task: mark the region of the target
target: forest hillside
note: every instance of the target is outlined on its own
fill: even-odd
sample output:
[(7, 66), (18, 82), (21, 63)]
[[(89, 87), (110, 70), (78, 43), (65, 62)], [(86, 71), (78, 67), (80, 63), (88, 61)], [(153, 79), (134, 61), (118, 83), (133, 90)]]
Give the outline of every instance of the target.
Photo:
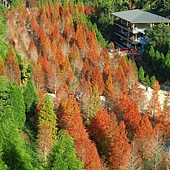
[[(27, 9), (25, 2), (19, 1), (12, 2), (9, 9), (0, 4), (0, 137), (0, 170), (69, 170), (165, 170), (170, 168), (170, 155), (167, 145), (170, 135), (170, 108), (168, 107), (169, 95), (166, 95), (164, 103), (160, 104), (159, 97), (159, 81), (154, 81), (150, 100), (146, 103), (145, 101), (146, 97), (144, 91), (140, 86), (138, 79), (138, 72), (135, 62), (125, 56), (122, 56), (116, 53), (111, 58), (106, 45), (107, 43), (98, 29), (96, 25), (91, 22), (88, 17), (97, 9), (89, 3), (81, 2), (50, 0), (45, 1), (35, 0), (29, 1), (29, 6)], [(109, 48), (114, 49), (114, 45), (112, 42)]]

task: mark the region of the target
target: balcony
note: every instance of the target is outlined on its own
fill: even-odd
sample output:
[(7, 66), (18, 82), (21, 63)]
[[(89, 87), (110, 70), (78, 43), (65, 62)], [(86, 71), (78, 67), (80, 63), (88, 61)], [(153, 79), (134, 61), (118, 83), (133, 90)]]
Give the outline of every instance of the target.
[(123, 29), (128, 31), (134, 34), (140, 33), (145, 34), (145, 32), (146, 28), (139, 28), (134, 25), (133, 25), (129, 23), (128, 27), (126, 24), (127, 23), (122, 23), (119, 21), (115, 21), (115, 25), (116, 25), (121, 28), (123, 28)]
[(141, 42), (139, 40), (134, 38), (134, 36), (128, 36), (124, 34), (123, 34), (120, 32), (115, 32), (116, 35), (127, 41), (132, 44), (137, 44)]

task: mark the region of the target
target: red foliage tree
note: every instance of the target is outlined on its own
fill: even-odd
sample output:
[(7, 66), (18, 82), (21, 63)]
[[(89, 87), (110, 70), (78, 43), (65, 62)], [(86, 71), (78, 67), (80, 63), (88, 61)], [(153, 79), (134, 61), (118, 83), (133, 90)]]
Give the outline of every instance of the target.
[(60, 37), (60, 33), (58, 27), (59, 26), (54, 26), (54, 29), (52, 30), (51, 37), (51, 41), (54, 41), (55, 40), (57, 44), (59, 41)]
[(77, 77), (78, 76), (82, 73), (81, 72), (83, 67), (83, 61), (80, 55), (79, 49), (78, 48), (76, 44), (74, 42), (73, 45), (70, 47), (69, 52), (68, 59), (69, 57), (70, 64), (72, 68), (72, 69)]
[(51, 50), (51, 44), (50, 40), (43, 29), (40, 27), (39, 26), (38, 33), (38, 37), (40, 40), (41, 45), (41, 49), (42, 55), (47, 57), (49, 59), (50, 58)]
[(85, 33), (83, 29), (83, 26), (78, 24), (77, 27), (75, 36), (76, 42), (77, 45), (81, 53), (83, 58), (85, 57), (85, 54), (87, 50), (87, 46), (86, 37)]
[(74, 138), (76, 147), (77, 154), (84, 163), (84, 168), (87, 169), (97, 169), (95, 170), (101, 169), (101, 164), (99, 156), (97, 152), (97, 150), (93, 143), (88, 139), (88, 135), (83, 125), (79, 107), (74, 96), (70, 94), (67, 99), (62, 99), (59, 107), (57, 112), (58, 122), (59, 128), (62, 128), (67, 129), (68, 133)]
[(14, 82), (14, 81), (18, 83), (20, 86), (21, 80), (21, 73), (18, 62), (15, 51), (14, 50), (12, 47), (10, 47), (8, 52), (6, 56), (5, 63), (6, 75), (8, 79), (12, 82)]
[(114, 85), (113, 80), (111, 75), (110, 74), (107, 78), (106, 82), (105, 83), (104, 95), (107, 96), (112, 97), (114, 93)]
[(109, 153), (111, 148), (111, 144), (115, 141), (117, 136), (119, 132), (119, 129), (116, 117), (116, 115), (112, 113), (113, 114), (108, 114), (106, 110), (106, 109), (101, 108), (95, 116), (91, 121), (89, 127), (88, 126), (89, 132), (89, 133), (91, 137), (94, 141), (95, 142), (100, 154), (102, 158), (105, 158), (108, 162)]
[(125, 122), (129, 137), (130, 138), (132, 139), (133, 136), (135, 131), (139, 124), (141, 119), (141, 116), (138, 109), (138, 105), (136, 101), (132, 101), (128, 100), (123, 102), (127, 102), (126, 109), (125, 107), (124, 114), (124, 122)]
[(110, 163), (110, 168), (111, 170), (115, 170), (119, 169), (128, 170), (128, 168), (130, 160), (130, 153), (131, 149), (130, 148), (130, 144), (128, 143), (129, 141), (126, 136), (125, 130), (125, 126), (123, 122), (119, 124), (121, 125), (119, 126), (120, 130), (119, 135), (118, 133), (117, 137), (112, 145), (110, 155), (109, 161)]
[(142, 159), (151, 159), (153, 157), (154, 149), (155, 149), (154, 146), (154, 131), (150, 122), (147, 114), (145, 114), (142, 118), (139, 125), (136, 130), (136, 133), (135, 133), (133, 141), (134, 141), (138, 149), (139, 154), (141, 155)]
[(44, 91), (45, 87), (45, 83), (44, 78), (45, 77), (44, 72), (41, 65), (39, 64), (34, 64), (33, 69), (33, 78), (35, 85), (36, 89), (43, 89)]
[(94, 64), (98, 62), (99, 62), (100, 59), (97, 48), (97, 40), (96, 35), (94, 31), (88, 31), (86, 35), (87, 35), (87, 42), (89, 46), (89, 49), (88, 56), (87, 56), (90, 62)]
[(92, 67), (91, 82), (93, 86), (97, 86), (99, 91), (100, 96), (103, 92), (104, 88), (104, 83), (102, 75), (98, 67)]
[(114, 87), (115, 85), (115, 90), (117, 93), (118, 98), (122, 96), (119, 96), (122, 92), (123, 94), (127, 93), (127, 86), (125, 74), (122, 67), (121, 66), (117, 68), (115, 68), (114, 73), (115, 71), (114, 75), (113, 80), (115, 80)]
[(157, 81), (155, 81), (153, 88), (152, 96), (149, 102), (147, 111), (149, 116), (154, 120), (155, 118), (156, 117), (160, 115), (161, 113), (161, 106), (160, 104), (158, 91), (159, 89), (159, 82)]
[(85, 60), (83, 64), (82, 73), (82, 75), (87, 79), (85, 80), (90, 81), (90, 77), (92, 73), (91, 72), (91, 68), (89, 64), (88, 60)]
[(33, 39), (31, 39), (29, 46), (28, 52), (30, 55), (31, 59), (34, 59), (32, 60), (37, 61), (38, 57), (37, 47), (36, 47)]

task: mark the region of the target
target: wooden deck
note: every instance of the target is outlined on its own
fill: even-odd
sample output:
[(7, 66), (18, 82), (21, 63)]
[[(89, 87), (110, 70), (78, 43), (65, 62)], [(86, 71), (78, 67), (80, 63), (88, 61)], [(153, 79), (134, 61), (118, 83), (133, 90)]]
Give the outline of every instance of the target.
[(118, 54), (121, 55), (125, 55), (131, 57), (139, 57), (143, 54), (139, 51), (137, 50), (131, 50), (123, 49), (119, 49), (118, 51), (118, 49), (114, 51), (110, 51), (110, 53), (109, 51), (111, 58), (115, 56), (114, 55)]

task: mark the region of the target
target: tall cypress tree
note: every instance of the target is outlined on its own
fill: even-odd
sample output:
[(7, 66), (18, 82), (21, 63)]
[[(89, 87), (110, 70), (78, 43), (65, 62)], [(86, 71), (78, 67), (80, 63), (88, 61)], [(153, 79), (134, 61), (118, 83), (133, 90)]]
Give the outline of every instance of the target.
[(40, 150), (43, 155), (43, 159), (46, 163), (46, 159), (47, 155), (50, 151), (54, 143), (56, 138), (57, 129), (56, 125), (57, 127), (56, 119), (57, 119), (54, 111), (54, 107), (52, 102), (48, 94), (46, 94), (43, 101), (41, 110), (40, 111), (38, 119), (38, 136), (37, 143)]
[(28, 81), (23, 93), (25, 106), (26, 108), (26, 112), (27, 116), (34, 113), (36, 109), (38, 102), (38, 96), (36, 92), (35, 87), (32, 81), (33, 80), (30, 80)]
[(17, 83), (15, 83), (11, 85), (10, 100), (11, 106), (14, 113), (14, 117), (15, 121), (19, 128), (20, 127), (24, 127), (25, 121), (26, 121), (25, 108), (23, 95)]
[[(14, 106), (15, 102), (12, 101), (16, 98), (15, 94), (13, 95), (9, 93), (13, 93), (12, 88), (12, 84), (3, 77), (0, 77), (0, 144), (2, 144), (3, 153), (2, 160), (10, 169), (19, 169), (28, 170), (33, 169), (31, 156), (27, 152), (25, 148), (24, 144), (20, 136), (18, 128), (19, 128), (17, 120), (15, 120), (15, 118), (14, 114), (17, 106)], [(20, 111), (20, 106), (18, 109), (19, 113)], [(14, 99), (12, 96), (15, 96)]]
[(50, 155), (49, 153), (49, 169), (52, 170), (64, 170), (68, 169), (73, 170), (82, 170), (83, 168), (83, 164), (80, 160), (76, 155), (76, 151), (74, 147), (74, 141), (73, 139), (66, 131), (62, 130), (58, 133), (57, 138), (57, 139), (55, 143), (52, 151)]

